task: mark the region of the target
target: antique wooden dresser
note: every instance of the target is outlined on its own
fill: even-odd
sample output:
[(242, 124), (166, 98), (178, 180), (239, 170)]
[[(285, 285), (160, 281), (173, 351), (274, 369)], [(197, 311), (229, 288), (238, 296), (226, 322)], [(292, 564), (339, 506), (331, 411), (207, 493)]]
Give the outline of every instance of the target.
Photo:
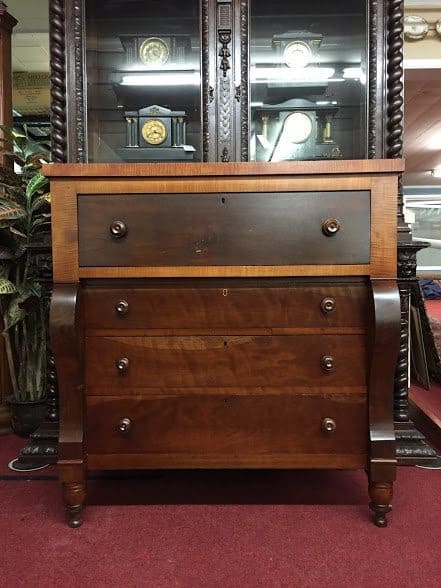
[(45, 169), (52, 183), (54, 290), (51, 315), (52, 337), (62, 398), (59, 467), (71, 526), (80, 525), (88, 469), (189, 468), (361, 468), (368, 470), (371, 502), (377, 524), (386, 525), (396, 464), (392, 406), (394, 372), (399, 342), (399, 298), (396, 279), (396, 190), (401, 161), (361, 161), (212, 164), (52, 165)]
[(60, 408), (59, 469), (71, 526), (81, 525), (87, 473), (90, 469), (201, 468), (365, 468), (368, 474), (375, 523), (385, 526), (397, 458), (414, 462), (413, 431), (408, 412), (408, 302), (415, 250), (402, 211), (402, 2), (396, 0), (351, 0), (294, 2), (287, 0), (50, 0), (52, 111), (52, 152), (54, 164), (44, 170), (52, 178), (54, 289), (51, 317), (51, 339), (58, 377)]

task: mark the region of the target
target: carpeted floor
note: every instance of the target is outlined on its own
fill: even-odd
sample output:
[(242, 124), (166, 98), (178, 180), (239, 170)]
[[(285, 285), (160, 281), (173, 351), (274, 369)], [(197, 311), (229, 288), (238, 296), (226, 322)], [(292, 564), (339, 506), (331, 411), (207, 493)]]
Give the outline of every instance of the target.
[[(138, 476), (110, 477), (91, 480), (84, 525), (76, 531), (65, 526), (58, 483), (52, 478), (54, 471), (43, 470), (40, 476), (27, 481), (20, 478), (0, 480), (0, 584), (6, 587), (114, 587), (277, 587), (370, 587), (439, 587), (441, 574), (441, 471), (400, 467), (390, 526), (380, 530), (371, 523), (367, 509), (366, 480), (363, 472), (325, 471), (261, 472), (153, 472)], [(17, 439), (0, 437), (0, 463), (5, 463), (17, 449)]]

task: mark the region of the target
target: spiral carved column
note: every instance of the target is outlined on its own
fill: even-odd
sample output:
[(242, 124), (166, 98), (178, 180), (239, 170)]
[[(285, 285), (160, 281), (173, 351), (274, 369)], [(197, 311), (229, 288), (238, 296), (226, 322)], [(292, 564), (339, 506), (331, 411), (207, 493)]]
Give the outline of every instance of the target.
[[(46, 419), (30, 437), (30, 442), (21, 451), (19, 457), (20, 464), (26, 469), (26, 465), (38, 465), (55, 462), (58, 454), (58, 417), (59, 419), (57, 380), (54, 357), (50, 349), (50, 343), (48, 340), (47, 347), (46, 384), (47, 404)], [(32, 258), (32, 269), (44, 285), (44, 298), (48, 311), (52, 292), (52, 259), (50, 243), (50, 234), (46, 233), (44, 244), (34, 250)]]
[[(394, 404), (394, 415), (397, 444), (397, 457), (400, 464), (418, 464), (433, 459), (435, 454), (431, 448), (426, 445), (424, 438), (415, 428), (409, 417), (408, 386), (409, 360), (409, 303), (411, 290), (416, 281), (416, 253), (425, 244), (412, 242), (411, 230), (405, 222), (403, 207), (403, 180), (401, 175), (399, 179), (397, 216), (398, 224), (398, 281), (401, 303), (401, 330), (400, 349), (395, 377)], [(403, 32), (404, 4), (403, 0), (388, 0), (388, 31), (387, 40), (388, 44), (387, 55), (388, 59), (387, 76), (387, 123), (386, 152), (388, 158), (401, 158), (403, 153)]]
[(67, 133), (66, 114), (66, 73), (65, 50), (65, 0), (52, 0), (50, 3), (50, 57), (51, 79), (51, 114), (52, 136), (52, 160), (57, 163), (62, 163), (66, 161), (66, 147), (67, 143), (66, 138)]
[[(50, 0), (49, 16), (50, 20), (50, 57), (51, 79), (51, 144), (52, 160), (57, 163), (65, 163), (67, 159), (67, 127), (66, 104), (66, 34), (65, 30), (66, 8), (66, 0)], [(58, 404), (57, 381), (54, 357), (48, 348), (47, 383), (47, 414), (45, 422), (31, 436), (31, 443), (22, 449), (19, 458), (21, 462), (41, 463), (57, 461), (58, 451)], [(48, 299), (52, 295), (52, 261), (49, 243), (44, 262), (40, 259), (40, 268), (46, 268), (44, 279), (46, 283)]]

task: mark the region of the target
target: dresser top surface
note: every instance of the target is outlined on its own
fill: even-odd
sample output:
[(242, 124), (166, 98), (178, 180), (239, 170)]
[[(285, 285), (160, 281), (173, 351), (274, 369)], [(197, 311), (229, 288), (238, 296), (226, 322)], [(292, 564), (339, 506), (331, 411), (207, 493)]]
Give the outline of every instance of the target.
[(139, 177), (208, 176), (246, 176), (253, 175), (284, 176), (291, 175), (382, 174), (398, 173), (404, 171), (404, 159), (389, 159), (385, 160), (375, 159), (363, 160), (294, 161), (273, 163), (250, 163), (246, 162), (224, 163), (153, 163), (69, 164), (48, 164), (43, 167), (43, 172), (46, 176), (57, 178), (73, 177), (77, 178), (108, 177)]

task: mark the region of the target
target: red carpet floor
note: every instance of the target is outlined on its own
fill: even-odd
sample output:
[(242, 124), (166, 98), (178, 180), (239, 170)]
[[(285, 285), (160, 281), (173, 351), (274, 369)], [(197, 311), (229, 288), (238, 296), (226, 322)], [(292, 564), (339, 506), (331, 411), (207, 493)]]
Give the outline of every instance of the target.
[[(94, 479), (90, 481), (89, 502), (83, 527), (71, 530), (64, 523), (59, 487), (57, 481), (37, 478), (26, 481), (19, 478), (0, 480), (0, 585), (7, 587), (114, 587), (270, 587), (406, 587), (439, 588), (441, 575), (441, 471), (400, 467), (390, 526), (380, 530), (371, 523), (367, 509), (366, 480), (363, 472), (302, 471), (286, 472), (154, 472), (136, 477)], [(5, 462), (17, 441), (0, 437), (0, 462)]]
[(426, 308), (428, 314), (440, 320), (441, 320), (441, 300), (425, 300), (425, 304)]

